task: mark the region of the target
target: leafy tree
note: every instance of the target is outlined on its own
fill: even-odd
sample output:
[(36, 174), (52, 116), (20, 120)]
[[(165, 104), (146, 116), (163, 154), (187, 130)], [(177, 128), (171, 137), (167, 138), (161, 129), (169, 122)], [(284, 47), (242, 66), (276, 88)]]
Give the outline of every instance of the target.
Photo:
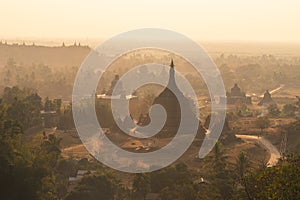
[(72, 106), (71, 104), (69, 105), (64, 107), (63, 113), (60, 115), (58, 124), (58, 128), (62, 130), (69, 130), (75, 127), (74, 121), (73, 119)]
[[(21, 199), (30, 200), (41, 199), (44, 195), (43, 199), (53, 199), (54, 196), (42, 191), (48, 190), (48, 192), (53, 191), (51, 188), (54, 188), (54, 184), (51, 184), (52, 180), (48, 182), (45, 177), (52, 177), (47, 165), (44, 166), (40, 164), (43, 162), (35, 162), (30, 150), (21, 143), (21, 139), (20, 135), (22, 132), (19, 127), (18, 123), (11, 121), (1, 121), (2, 127), (4, 127), (1, 132), (0, 139), (0, 199), (9, 199), (16, 200)], [(41, 157), (40, 161), (46, 162)], [(51, 186), (48, 185), (49, 182)]]
[(153, 192), (159, 192), (163, 189), (167, 187), (168, 187), (172, 189), (177, 185), (189, 184), (192, 183), (191, 174), (187, 169), (187, 167), (180, 166), (179, 168), (178, 165), (186, 165), (181, 163), (177, 165), (177, 167), (170, 167), (154, 172), (150, 174), (151, 190)]
[(61, 138), (57, 138), (55, 135), (51, 134), (49, 136), (48, 134), (48, 139), (44, 140), (41, 145), (41, 148), (39, 153), (42, 154), (47, 157), (48, 164), (53, 168), (56, 166), (58, 161), (60, 157), (61, 152), (60, 147)]
[(281, 112), (280, 111), (276, 105), (275, 104), (271, 104), (268, 108), (268, 111), (271, 116), (275, 117), (279, 116)]
[(150, 192), (150, 177), (146, 174), (136, 174), (133, 181), (133, 188), (134, 192), (143, 197), (144, 200), (145, 198), (147, 193)]
[(60, 113), (62, 104), (62, 100), (60, 99), (54, 99), (53, 101), (55, 109), (56, 112), (59, 113)]
[(284, 131), (288, 134), (287, 147), (288, 151), (294, 152), (296, 153), (300, 153), (300, 142), (299, 138), (300, 128), (300, 119), (298, 119), (298, 120), (289, 124), (285, 125), (282, 126), (283, 131)]
[[(57, 167), (58, 160), (62, 160), (59, 146), (60, 140), (53, 135), (44, 138), (41, 144), (26, 144), (22, 143), (21, 136), (23, 132), (22, 126), (18, 121), (18, 119), (24, 119), (10, 112), (18, 112), (17, 108), (23, 109), (22, 108), (14, 105), (8, 105), (1, 101), (0, 104), (0, 181), (0, 199), (6, 199), (19, 200), (17, 199), (31, 200), (46, 199), (44, 200), (60, 199), (66, 194), (67, 178), (66, 174), (58, 174), (59, 170), (62, 170), (60, 166)], [(24, 101), (28, 101), (27, 103), (32, 106), (38, 106), (38, 101), (30, 101), (38, 98), (30, 98), (33, 97), (37, 97), (36, 94), (22, 100), (16, 100), (21, 102), (20, 105), (25, 104)], [(30, 124), (33, 122), (29, 121), (27, 122)]]
[(46, 97), (44, 106), (44, 110), (47, 111), (55, 111), (59, 113), (60, 113), (61, 109), (62, 101), (61, 99), (54, 99), (52, 100), (47, 97)]
[(17, 87), (8, 88), (8, 87), (4, 89), (3, 100), (7, 108), (7, 114), (6, 118), (11, 120), (15, 120), (19, 122), (22, 126), (25, 129), (38, 125), (41, 123), (40, 113), (41, 103), (41, 99), (37, 93), (33, 93), (30, 89), (24, 89), (22, 90)]
[(33, 106), (37, 108), (40, 108), (41, 110), (42, 106), (42, 99), (37, 93), (33, 93), (29, 95), (24, 99), (27, 101)]
[(99, 122), (102, 128), (103, 127), (111, 128), (115, 126), (116, 126), (115, 121), (114, 121), (111, 109), (110, 103), (105, 102), (101, 101), (97, 101), (96, 104), (96, 112)]
[(170, 188), (168, 187), (163, 189), (160, 195), (161, 195), (161, 198), (165, 200), (171, 200), (175, 199), (186, 200), (194, 199), (192, 200), (203, 199), (198, 194), (196, 187), (191, 183), (192, 184), (176, 185), (175, 188)]
[(44, 106), (44, 110), (47, 112), (48, 111), (54, 111), (55, 109), (55, 104), (51, 101), (53, 100), (51, 100), (47, 97), (46, 97)]
[(119, 186), (113, 178), (108, 176), (109, 175), (87, 175), (80, 181), (78, 186), (72, 192), (67, 195), (66, 200), (97, 200), (102, 199), (109, 200), (113, 200), (116, 192)]
[(58, 173), (67, 177), (74, 176), (72, 177), (76, 176), (77, 170), (75, 162), (72, 160), (60, 159), (58, 162), (57, 166), (56, 164), (56, 169)]
[(212, 184), (218, 189), (220, 196), (220, 198), (225, 199), (230, 199), (232, 195), (233, 191), (233, 189), (232, 185), (233, 185), (231, 176), (229, 171), (227, 167), (227, 160), (226, 162), (227, 157), (224, 151), (221, 147), (221, 143), (217, 142), (213, 148), (212, 165), (213, 172), (212, 173), (213, 177)]
[(276, 166), (267, 168), (262, 171), (255, 172), (247, 177), (251, 194), (254, 199), (278, 199), (282, 200), (289, 199), (300, 199), (300, 156), (293, 154), (289, 154), (285, 156), (281, 160)]
[(257, 128), (261, 129), (261, 136), (262, 134), (264, 129), (268, 128), (270, 125), (270, 119), (269, 121), (268, 117), (258, 117), (255, 122)]
[(286, 116), (293, 117), (295, 116), (296, 106), (292, 104), (286, 104), (285, 106), (284, 104), (283, 111), (283, 112)]
[(8, 87), (4, 88), (3, 94), (3, 98), (2, 98), (4, 103), (10, 104), (12, 102), (18, 99), (23, 99), (25, 95), (23, 91), (16, 86), (12, 87), (13, 88)]
[(193, 182), (193, 176), (191, 172), (184, 163), (179, 163), (174, 167), (170, 167), (154, 172), (150, 173), (151, 187), (151, 191), (155, 193), (160, 193), (162, 199), (170, 200), (173, 199), (199, 199), (198, 190), (197, 186)]
[(250, 194), (247, 182), (245, 176), (246, 178), (246, 172), (249, 165), (249, 162), (247, 157), (245, 153), (246, 152), (241, 152), (238, 156), (236, 164), (236, 168), (240, 184), (243, 186), (246, 196), (249, 200), (251, 200), (252, 199)]
[(77, 164), (78, 169), (87, 169), (89, 164), (89, 160), (87, 158), (83, 158), (79, 160)]

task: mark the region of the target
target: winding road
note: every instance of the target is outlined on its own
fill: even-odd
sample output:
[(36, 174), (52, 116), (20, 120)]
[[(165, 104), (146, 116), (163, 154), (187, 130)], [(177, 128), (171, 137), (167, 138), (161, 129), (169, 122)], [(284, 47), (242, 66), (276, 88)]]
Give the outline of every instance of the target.
[(268, 140), (266, 138), (254, 136), (255, 135), (241, 135), (237, 134), (236, 137), (246, 141), (247, 140), (257, 140), (259, 144), (260, 144), (266, 148), (269, 152), (270, 154), (270, 158), (267, 164), (268, 167), (271, 167), (277, 164), (278, 161), (281, 156), (277, 148)]

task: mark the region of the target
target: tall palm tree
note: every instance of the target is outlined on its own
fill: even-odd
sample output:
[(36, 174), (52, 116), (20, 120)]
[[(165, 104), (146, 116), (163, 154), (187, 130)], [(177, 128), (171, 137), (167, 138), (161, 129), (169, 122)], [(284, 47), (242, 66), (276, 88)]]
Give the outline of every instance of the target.
[(236, 165), (239, 178), (243, 186), (248, 199), (250, 200), (252, 199), (248, 189), (247, 182), (245, 178), (245, 174), (249, 163), (248, 159), (245, 153), (246, 152), (240, 152), (240, 154), (238, 156)]

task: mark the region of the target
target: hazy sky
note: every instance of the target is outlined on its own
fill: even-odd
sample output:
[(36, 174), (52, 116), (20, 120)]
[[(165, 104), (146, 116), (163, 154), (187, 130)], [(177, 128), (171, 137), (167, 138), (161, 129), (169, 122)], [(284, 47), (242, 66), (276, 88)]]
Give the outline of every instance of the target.
[(148, 27), (165, 28), (180, 32), (198, 40), (243, 40), (266, 41), (295, 41), (300, 42), (300, 0), (294, 0), (179, 0), (86, 0), (0, 0), (0, 39), (11, 38), (30, 38), (34, 37), (43, 38), (106, 38), (118, 33), (133, 29)]

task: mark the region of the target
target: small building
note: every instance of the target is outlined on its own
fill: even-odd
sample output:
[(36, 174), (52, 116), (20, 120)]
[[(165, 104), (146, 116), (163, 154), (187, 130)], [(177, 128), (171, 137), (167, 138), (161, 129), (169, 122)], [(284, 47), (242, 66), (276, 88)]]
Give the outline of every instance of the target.
[(237, 104), (239, 103), (252, 104), (252, 100), (250, 96), (246, 96), (246, 94), (244, 92), (243, 93), (236, 82), (233, 87), (232, 87), (230, 92), (227, 92), (226, 97), (227, 95), (227, 103), (230, 104)]
[(81, 180), (85, 175), (92, 174), (96, 173), (96, 170), (78, 170), (76, 176), (72, 177), (71, 175), (69, 178), (69, 182), (73, 182)]
[(46, 111), (42, 110), (40, 113), (42, 119), (42, 123), (44, 128), (49, 128), (56, 127), (57, 125), (59, 120), (59, 116), (56, 111)]

